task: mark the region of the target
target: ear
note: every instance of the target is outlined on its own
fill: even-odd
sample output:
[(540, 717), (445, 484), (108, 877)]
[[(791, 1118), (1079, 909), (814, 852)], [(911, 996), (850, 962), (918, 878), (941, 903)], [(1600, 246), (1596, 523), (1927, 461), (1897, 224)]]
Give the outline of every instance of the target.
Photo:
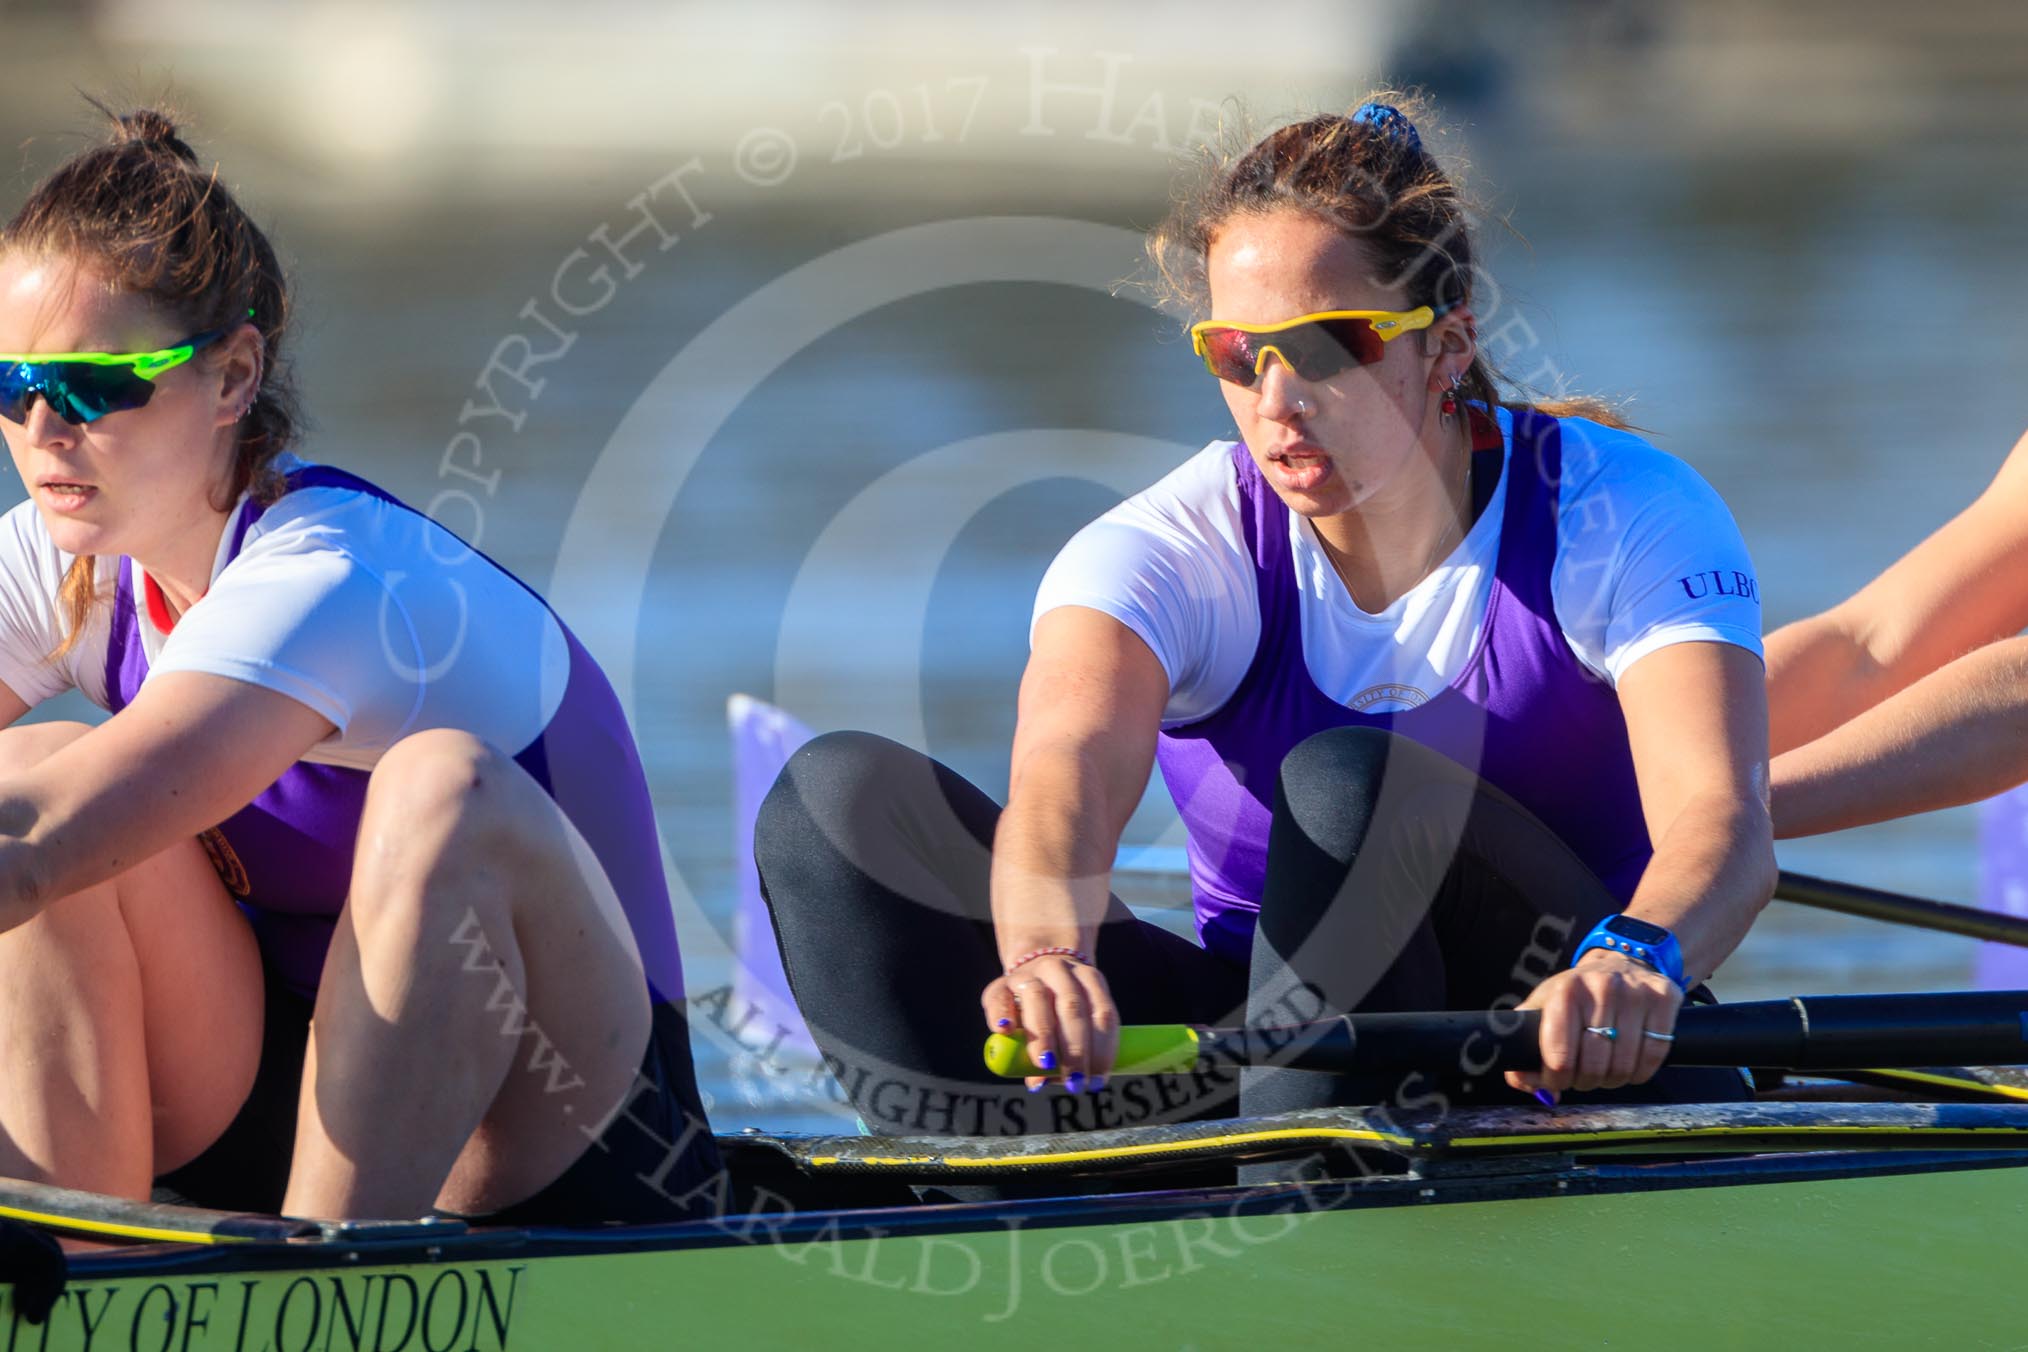
[(265, 367), (265, 342), (258, 329), (252, 323), (242, 323), (218, 342), (216, 366), (221, 378), (221, 385), (218, 397), (218, 426), (235, 425), (251, 406), (259, 390)]
[(1449, 389), (1468, 372), (1477, 356), (1476, 318), (1468, 308), (1458, 307), (1444, 314), (1423, 332), (1425, 358), (1432, 359), (1428, 379), (1428, 387), (1433, 393)]

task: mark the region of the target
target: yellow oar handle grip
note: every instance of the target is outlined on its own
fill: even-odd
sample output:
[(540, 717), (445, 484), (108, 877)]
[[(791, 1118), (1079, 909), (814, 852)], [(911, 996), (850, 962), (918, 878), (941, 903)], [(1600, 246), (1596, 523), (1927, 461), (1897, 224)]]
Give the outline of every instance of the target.
[[(1119, 1049), (1112, 1075), (1186, 1073), (1196, 1068), (1199, 1054), (1198, 1030), (1191, 1025), (1130, 1025), (1119, 1029)], [(988, 1068), (1002, 1077), (1016, 1078), (1047, 1074), (1029, 1058), (1026, 1033), (992, 1033), (985, 1041), (984, 1060)]]

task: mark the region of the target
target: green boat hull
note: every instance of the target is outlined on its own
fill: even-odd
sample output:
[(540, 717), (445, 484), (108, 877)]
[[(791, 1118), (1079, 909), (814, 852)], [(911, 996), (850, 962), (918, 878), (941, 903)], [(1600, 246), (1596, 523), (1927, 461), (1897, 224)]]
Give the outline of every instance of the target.
[(10, 1291), (0, 1309), (1, 1348), (394, 1352), (673, 1346), (1032, 1349), (1038, 1339), (1137, 1347), (1229, 1348), (1344, 1346), (1382, 1337), (1441, 1347), (1762, 1345), (2016, 1347), (2022, 1338), (2005, 1300), (2019, 1237), (2028, 1237), (2028, 1171), (2016, 1154), (1937, 1156), (1870, 1152), (1696, 1164), (1519, 1167), (1490, 1175), (1189, 1191), (742, 1218), (622, 1234), (473, 1233), (376, 1245), (294, 1241), (204, 1248), (165, 1245), (72, 1259), (71, 1282), (43, 1326), (22, 1319)]

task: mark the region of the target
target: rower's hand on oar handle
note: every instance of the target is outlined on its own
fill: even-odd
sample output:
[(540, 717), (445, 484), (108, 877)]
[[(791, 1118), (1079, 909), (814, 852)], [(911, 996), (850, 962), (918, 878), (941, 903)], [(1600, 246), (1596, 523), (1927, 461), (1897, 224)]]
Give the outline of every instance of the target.
[[(1120, 1028), (1113, 1073), (1123, 1075), (1186, 1073), (1196, 1068), (1199, 1054), (1199, 1039), (1195, 1026), (1179, 1025), (1134, 1025)], [(1019, 1030), (1009, 1033), (993, 1032), (985, 1041), (984, 1060), (988, 1068), (1002, 1077), (1032, 1077), (1042, 1073), (1031, 1055), (1031, 1041)]]
[(1101, 1088), (1114, 1063), (1119, 1027), (1118, 1013), (1106, 981), (1098, 969), (1074, 953), (1050, 950), (1037, 957), (1016, 959), (1018, 964), (986, 986), (980, 1001), (989, 1028), (996, 1034), (1022, 1034), (1033, 1054), (1026, 1084), (1033, 1093), (1055, 1078), (1074, 1093)]
[(1544, 979), (1518, 1008), (1540, 1011), (1541, 1069), (1506, 1071), (1507, 1084), (1525, 1093), (1541, 1091), (1553, 1098), (1566, 1090), (1607, 1089), (1646, 1082), (1661, 1070), (1684, 996), (1673, 980), (1639, 961), (1603, 950), (1592, 950), (1575, 966)]

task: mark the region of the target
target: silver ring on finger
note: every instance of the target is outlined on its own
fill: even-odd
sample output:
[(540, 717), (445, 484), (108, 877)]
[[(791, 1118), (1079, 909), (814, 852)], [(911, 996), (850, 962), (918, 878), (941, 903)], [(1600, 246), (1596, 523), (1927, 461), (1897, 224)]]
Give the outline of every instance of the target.
[(1673, 1043), (1676, 1039), (1675, 1034), (1658, 1032), (1653, 1030), (1643, 1030), (1642, 1037), (1665, 1043)]
[(1608, 1042), (1616, 1042), (1619, 1036), (1619, 1031), (1616, 1027), (1607, 1025), (1585, 1026), (1584, 1032), (1602, 1039)]

